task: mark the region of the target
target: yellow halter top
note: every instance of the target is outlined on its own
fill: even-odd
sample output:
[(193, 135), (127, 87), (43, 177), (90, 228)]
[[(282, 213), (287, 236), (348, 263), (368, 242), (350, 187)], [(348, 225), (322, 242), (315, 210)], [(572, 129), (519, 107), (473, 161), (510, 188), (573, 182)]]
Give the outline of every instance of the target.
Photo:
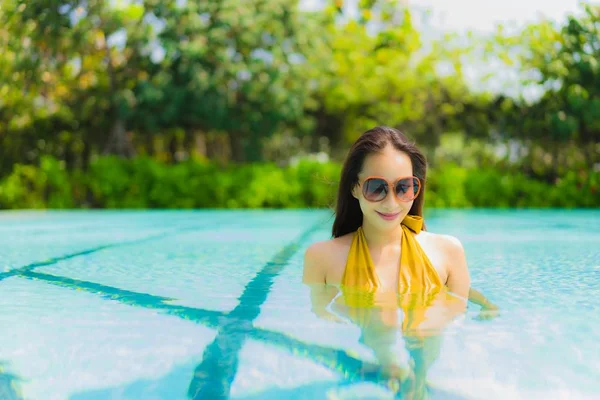
[(401, 308), (405, 315), (402, 325), (403, 331), (410, 331), (418, 326), (426, 318), (425, 314), (428, 308), (439, 294), (444, 291), (445, 287), (436, 270), (415, 237), (423, 228), (423, 218), (418, 216), (407, 215), (402, 222), (401, 254), (397, 292), (381, 292), (382, 285), (376, 273), (367, 244), (362, 227), (358, 228), (354, 235), (348, 256), (341, 284), (344, 304), (352, 308), (350, 312), (352, 319), (361, 324), (364, 320), (363, 314), (360, 310), (366, 307)]
[[(401, 256), (399, 272), (398, 293), (429, 291), (443, 286), (438, 273), (417, 241), (414, 235), (421, 232), (424, 220), (419, 216), (407, 215), (402, 222)], [(362, 227), (359, 227), (354, 235), (348, 256), (342, 280), (342, 285), (362, 290), (376, 290), (382, 286), (376, 274)]]

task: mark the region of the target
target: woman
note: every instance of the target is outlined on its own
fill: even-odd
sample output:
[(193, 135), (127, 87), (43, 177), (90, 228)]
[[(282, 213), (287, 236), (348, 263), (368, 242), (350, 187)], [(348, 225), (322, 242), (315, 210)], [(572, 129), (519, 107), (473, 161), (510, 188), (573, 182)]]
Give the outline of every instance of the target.
[(339, 319), (338, 315), (344, 315), (360, 326), (362, 331), (361, 341), (373, 349), (385, 370), (403, 380), (409, 373), (389, 353), (399, 327), (406, 340), (413, 364), (412, 373), (416, 376), (409, 386), (414, 398), (421, 398), (425, 390), (425, 372), (439, 351), (439, 331), (457, 316), (465, 311), (470, 289), (470, 277), (463, 246), (456, 237), (426, 232), (423, 219), (423, 203), (425, 192), (427, 163), (422, 152), (398, 130), (382, 126), (366, 131), (351, 147), (342, 169), (332, 233), (333, 239), (312, 244), (305, 252), (303, 282), (311, 286), (311, 296), (314, 312), (323, 317)]

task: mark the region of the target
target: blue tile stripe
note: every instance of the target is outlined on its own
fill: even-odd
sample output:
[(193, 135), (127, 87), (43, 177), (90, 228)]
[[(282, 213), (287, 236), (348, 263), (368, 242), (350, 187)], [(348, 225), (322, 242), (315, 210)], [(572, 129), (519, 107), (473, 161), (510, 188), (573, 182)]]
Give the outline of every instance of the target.
[[(74, 290), (87, 292), (101, 297), (105, 299), (119, 302), (131, 306), (157, 310), (176, 317), (205, 325), (211, 328), (217, 328), (225, 324), (233, 318), (230, 314), (191, 307), (169, 304), (174, 299), (143, 293), (129, 291), (96, 283), (43, 273), (31, 272), (23, 272), (19, 277), (42, 282)], [(283, 333), (255, 327), (245, 319), (237, 322), (244, 328), (244, 332), (253, 339), (263, 341), (289, 352), (297, 356), (304, 356), (328, 368), (336, 370), (346, 379), (352, 381), (367, 379), (374, 380), (374, 376), (370, 378), (356, 373), (364, 367), (373, 370), (377, 368), (371, 363), (355, 358), (343, 350), (330, 348), (301, 341)]]
[[(226, 313), (165, 303), (172, 299), (153, 295), (128, 291), (100, 284), (36, 272), (25, 272), (20, 277), (79, 291), (83, 291), (100, 296), (105, 299), (115, 301), (132, 306), (157, 310), (176, 317), (205, 325), (211, 328), (217, 328), (233, 317)], [(301, 341), (283, 333), (255, 327), (244, 320), (239, 324), (246, 324), (246, 334), (253, 339), (263, 341), (289, 352), (297, 356), (304, 356), (328, 368), (336, 370), (348, 380), (366, 379), (355, 372), (366, 366), (371, 370), (375, 369), (374, 364), (355, 358), (343, 350), (330, 348)]]
[(247, 285), (239, 298), (239, 304), (228, 314), (232, 318), (225, 321), (218, 329), (218, 334), (214, 340), (205, 350), (202, 363), (196, 367), (193, 377), (188, 390), (188, 397), (195, 400), (204, 399), (229, 399), (230, 388), (237, 372), (239, 361), (239, 353), (245, 341), (248, 332), (253, 326), (252, 322), (259, 315), (261, 305), (266, 301), (274, 280), (288, 264), (292, 257), (310, 236), (314, 232), (323, 225), (324, 221), (319, 221), (304, 232), (295, 240), (277, 253), (272, 260), (266, 263), (263, 267)]
[(47, 260), (39, 262), (35, 262), (25, 266), (0, 273), (0, 281), (11, 276), (17, 276), (25, 272), (29, 272), (40, 267), (43, 267), (53, 265), (59, 262), (82, 256), (93, 254), (102, 250), (134, 245), (140, 244), (146, 242), (160, 239), (182, 233), (191, 231), (206, 230), (206, 226), (191, 226), (168, 230), (154, 235), (150, 235), (142, 238), (128, 241), (121, 241), (113, 243), (110, 243), (81, 251), (51, 258)]
[[(239, 361), (239, 352), (248, 337), (268, 343), (298, 356), (304, 356), (319, 364), (336, 371), (342, 375), (347, 382), (369, 381), (385, 385), (387, 380), (378, 373), (376, 365), (359, 359), (342, 350), (304, 342), (282, 333), (254, 327), (253, 322), (260, 312), (261, 305), (266, 301), (274, 280), (283, 270), (293, 256), (313, 232), (325, 223), (321, 220), (306, 231), (276, 254), (272, 260), (266, 263), (253, 279), (247, 284), (239, 299), (238, 306), (228, 313), (170, 304), (173, 299), (125, 290), (96, 283), (43, 273), (33, 272), (35, 268), (51, 265), (61, 261), (93, 253), (105, 249), (140, 243), (165, 237), (186, 230), (192, 230), (200, 228), (188, 228), (181, 230), (163, 233), (132, 241), (105, 245), (32, 264), (0, 274), (0, 279), (11, 276), (40, 281), (54, 285), (95, 294), (107, 299), (133, 306), (151, 309), (218, 329), (218, 333), (212, 344), (205, 349), (203, 360), (197, 367), (189, 387), (188, 395), (193, 399), (215, 398), (214, 399), (228, 398), (231, 385), (236, 375)], [(363, 368), (374, 372), (367, 374), (359, 373)]]
[(154, 235), (149, 236), (139, 239), (123, 242), (111, 243), (99, 246), (89, 249), (61, 256), (51, 258), (47, 260), (39, 262), (35, 262), (22, 267), (9, 270), (9, 271), (0, 273), (0, 281), (6, 278), (13, 276), (21, 275), (22, 273), (32, 271), (37, 268), (53, 265), (59, 262), (82, 256), (88, 255), (107, 249), (139, 244), (145, 242), (159, 239), (173, 235), (191, 229), (189, 228), (174, 231), (173, 230)]
[(189, 307), (168, 303), (174, 299), (142, 293), (125, 290), (104, 285), (65, 277), (42, 273), (25, 271), (17, 275), (23, 278), (42, 281), (51, 284), (91, 293), (98, 295), (108, 300), (112, 300), (129, 305), (164, 311), (168, 314), (177, 316), (183, 319), (191, 319), (197, 322), (212, 326), (219, 326), (219, 319), (226, 315), (226, 313)]
[(9, 373), (5, 372), (2, 362), (0, 362), (0, 399), (5, 400), (23, 400), (22, 394), (20, 392), (18, 382), (19, 382), (19, 378)]

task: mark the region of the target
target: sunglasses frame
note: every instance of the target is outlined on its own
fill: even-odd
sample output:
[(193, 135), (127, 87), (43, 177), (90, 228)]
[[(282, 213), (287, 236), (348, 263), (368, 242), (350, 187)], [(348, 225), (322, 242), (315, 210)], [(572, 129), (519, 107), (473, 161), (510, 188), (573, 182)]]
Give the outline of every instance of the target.
[[(360, 181), (359, 179), (359, 187), (361, 188), (361, 192), (366, 200), (370, 202), (376, 203), (380, 202), (384, 200), (388, 197), (389, 193), (393, 193), (399, 201), (404, 202), (408, 202), (412, 201), (416, 199), (420, 193), (422, 185), (420, 178), (413, 176), (406, 176), (397, 178), (396, 180), (392, 182), (381, 176), (369, 176)], [(384, 197), (380, 200), (373, 201), (367, 198), (364, 192), (364, 183), (370, 179), (380, 179), (387, 183), (388, 191)], [(402, 200), (396, 192), (395, 187), (399, 181), (408, 178), (416, 179), (418, 183), (418, 189), (414, 196), (411, 200)]]

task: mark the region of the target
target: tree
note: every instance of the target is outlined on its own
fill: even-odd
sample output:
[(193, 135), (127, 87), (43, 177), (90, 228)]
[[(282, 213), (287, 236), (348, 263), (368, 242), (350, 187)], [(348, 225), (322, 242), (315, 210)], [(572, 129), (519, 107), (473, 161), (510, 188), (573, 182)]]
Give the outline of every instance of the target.
[(496, 54), (511, 62), (515, 62), (524, 76), (523, 85), (526, 89), (535, 88), (540, 94), (534, 99), (526, 98), (522, 92), (501, 118), (504, 136), (518, 140), (529, 148), (528, 165), (536, 164), (532, 158), (536, 147), (540, 147), (550, 158), (544, 163), (548, 171), (546, 179), (553, 182), (560, 173), (559, 169), (567, 160), (566, 154), (572, 143), (578, 146), (586, 161), (587, 166), (591, 166), (599, 160), (597, 146), (600, 141), (600, 70), (598, 63), (600, 56), (600, 5), (582, 4), (582, 16), (570, 15), (564, 25), (558, 26), (546, 20), (528, 26), (516, 35), (496, 36), (494, 42)]
[[(470, 93), (463, 80), (460, 57), (467, 49), (438, 42), (434, 43), (430, 49), (425, 48), (413, 21), (414, 15), (404, 2), (392, 0), (359, 1), (356, 16), (352, 17), (343, 2), (335, 0), (325, 12), (337, 14), (337, 18), (331, 18), (323, 33), (328, 42), (329, 56), (324, 57), (324, 52), (309, 54), (309, 65), (318, 66), (312, 70), (317, 89), (315, 104), (319, 105), (310, 111), (317, 117), (317, 134), (329, 137), (335, 148), (345, 148), (345, 143), (352, 142), (361, 132), (376, 125), (390, 125), (404, 130), (422, 145), (434, 148), (439, 142), (440, 135), (447, 129), (460, 129), (457, 117), (463, 112), (462, 101)], [(449, 72), (445, 75), (439, 74), (439, 68), (443, 63)]]
[(141, 89), (144, 93), (160, 88), (164, 98), (153, 103), (155, 107), (164, 104), (166, 112), (170, 117), (164, 124), (176, 123), (188, 129), (219, 130), (228, 134), (235, 161), (255, 161), (260, 159), (263, 139), (286, 126), (303, 127), (304, 107), (309, 91), (305, 85), (304, 70), (307, 66), (305, 57), (318, 37), (317, 26), (312, 14), (299, 11), (297, 0), (246, 1), (242, 4), (234, 0), (215, 1), (195, 2), (189, 1), (182, 5), (173, 1), (163, 2), (156, 8), (156, 14), (166, 24), (160, 35), (161, 46), (165, 49), (164, 72), (151, 85)]
[(144, 4), (119, 2), (113, 4), (98, 0), (89, 1), (75, 0), (35, 0), (29, 1), (7, 0), (0, 18), (0, 24), (4, 27), (8, 48), (19, 49), (17, 60), (12, 66), (12, 74), (20, 78), (30, 97), (28, 110), (37, 113), (35, 118), (31, 117), (20, 129), (34, 129), (38, 135), (41, 130), (51, 136), (61, 131), (67, 148), (65, 156), (77, 150), (89, 155), (93, 148), (120, 155), (133, 155), (133, 147), (127, 135), (128, 122), (136, 102), (132, 89), (148, 61), (146, 50), (152, 40), (152, 26), (148, 21)]

